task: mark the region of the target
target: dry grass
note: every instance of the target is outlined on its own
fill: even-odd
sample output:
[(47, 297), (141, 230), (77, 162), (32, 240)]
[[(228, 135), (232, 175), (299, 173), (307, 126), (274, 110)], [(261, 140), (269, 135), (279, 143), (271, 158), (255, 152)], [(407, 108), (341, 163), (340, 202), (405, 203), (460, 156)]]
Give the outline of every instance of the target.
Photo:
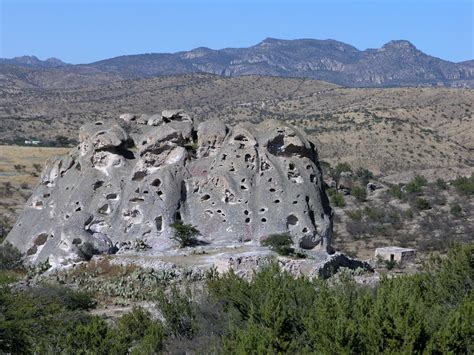
[[(39, 176), (46, 160), (55, 155), (61, 155), (66, 153), (71, 149), (67, 148), (56, 148), (34, 147), (10, 146), (0, 145), (0, 182), (9, 181), (13, 184), (22, 184), (20, 183), (36, 184)], [(5, 174), (7, 176), (1, 176)]]

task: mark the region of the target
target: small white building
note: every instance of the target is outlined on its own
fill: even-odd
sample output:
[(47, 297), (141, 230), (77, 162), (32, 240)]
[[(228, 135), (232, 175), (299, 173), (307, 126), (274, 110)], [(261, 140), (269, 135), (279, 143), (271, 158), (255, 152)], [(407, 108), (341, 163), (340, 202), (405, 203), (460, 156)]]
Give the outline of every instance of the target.
[(25, 142), (23, 142), (27, 145), (38, 145), (42, 142), (38, 140), (25, 140)]
[(400, 262), (409, 261), (414, 261), (416, 254), (416, 250), (414, 249), (391, 246), (389, 247), (376, 248), (375, 253), (375, 257), (383, 260)]

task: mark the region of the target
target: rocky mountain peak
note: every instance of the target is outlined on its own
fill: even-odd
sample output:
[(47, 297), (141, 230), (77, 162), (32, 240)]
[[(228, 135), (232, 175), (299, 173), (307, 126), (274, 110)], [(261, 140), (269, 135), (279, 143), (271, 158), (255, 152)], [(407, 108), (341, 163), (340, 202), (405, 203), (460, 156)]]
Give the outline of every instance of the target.
[(388, 42), (381, 48), (386, 49), (398, 50), (413, 51), (417, 51), (417, 48), (410, 42), (406, 40), (393, 40)]

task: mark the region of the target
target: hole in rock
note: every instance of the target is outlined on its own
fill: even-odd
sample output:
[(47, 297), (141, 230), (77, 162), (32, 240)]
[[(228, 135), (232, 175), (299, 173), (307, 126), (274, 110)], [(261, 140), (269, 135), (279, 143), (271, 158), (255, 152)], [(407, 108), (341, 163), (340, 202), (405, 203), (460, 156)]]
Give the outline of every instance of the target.
[(78, 238), (74, 238), (72, 242), (73, 245), (78, 245), (82, 244), (82, 239)]
[(35, 238), (34, 243), (35, 245), (39, 246), (44, 245), (47, 240), (49, 236), (47, 233), (41, 233)]
[(28, 248), (27, 255), (30, 256), (36, 253), (37, 251), (37, 247), (38, 246), (34, 245), (29, 249)]
[(248, 223), (246, 224), (250, 223), (251, 219), (250, 218), (246, 218), (245, 221), (245, 223)]
[(262, 213), (266, 211), (266, 208), (261, 208), (260, 211)]
[(45, 193), (44, 195), (43, 193), (43, 198), (49, 198), (50, 197), (50, 193)]
[(128, 201), (136, 203), (141, 202), (145, 201), (143, 200), (145, 199), (140, 197), (136, 197), (131, 199)]
[(160, 189), (158, 192), (157, 190), (157, 195), (160, 196), (164, 195), (163, 194), (163, 193)]
[(302, 230), (302, 233), (307, 233), (308, 232), (308, 228), (306, 227), (305, 226)]
[(132, 181), (142, 181), (147, 174), (146, 172), (142, 171), (139, 171), (135, 172), (132, 178)]
[(248, 188), (244, 185), (242, 185), (240, 186), (241, 190), (247, 190)]
[(296, 204), (298, 203), (298, 201), (294, 201), (291, 203)]
[(159, 179), (155, 179), (151, 184), (151, 186), (158, 187), (161, 185), (161, 180)]
[(82, 210), (82, 209), (83, 208), (79, 207), (74, 210), (77, 212), (78, 212)]
[(162, 216), (159, 216), (155, 218), (155, 223), (157, 231), (160, 231), (161, 233), (163, 226), (163, 220)]
[(310, 182), (314, 182), (316, 176), (313, 174), (311, 174), (310, 177)]
[(244, 213), (245, 215), (249, 215), (249, 211), (247, 210), (245, 210)]
[(111, 200), (116, 200), (118, 196), (117, 195), (116, 193), (113, 193), (106, 195), (106, 199)]
[(287, 225), (296, 225), (298, 222), (298, 218), (294, 215), (292, 214), (287, 217)]
[(211, 210), (205, 210), (205, 213), (209, 216), (213, 216), (213, 211)]
[(267, 219), (266, 218), (262, 218), (261, 221), (263, 223), (267, 222)]
[(105, 204), (98, 209), (98, 213), (106, 215), (109, 214), (109, 205), (107, 204)]
[(278, 199), (273, 202), (276, 204), (280, 203), (280, 200)]
[(270, 188), (269, 190), (270, 192), (274, 192), (277, 191), (273, 188)]
[(250, 162), (252, 157), (251, 156), (250, 154), (247, 154), (244, 156), (245, 162)]
[(210, 195), (209, 194), (205, 194), (207, 195), (204, 195), (201, 197), (201, 201), (206, 201), (210, 199)]
[(76, 170), (81, 171), (81, 164), (79, 163), (77, 163), (75, 167)]
[(177, 213), (176, 211), (175, 218), (176, 221), (180, 221), (181, 219), (181, 214), (179, 211)]
[(98, 181), (93, 184), (93, 189), (94, 191), (103, 186), (104, 182), (105, 181)]
[(99, 125), (97, 126), (103, 125), (103, 122), (99, 121), (95, 122), (95, 125)]
[(150, 191), (147, 190), (143, 191), (143, 194), (148, 194), (149, 192)]
[(234, 137), (235, 142), (236, 141), (248, 142), (248, 138), (245, 136), (241, 134)]

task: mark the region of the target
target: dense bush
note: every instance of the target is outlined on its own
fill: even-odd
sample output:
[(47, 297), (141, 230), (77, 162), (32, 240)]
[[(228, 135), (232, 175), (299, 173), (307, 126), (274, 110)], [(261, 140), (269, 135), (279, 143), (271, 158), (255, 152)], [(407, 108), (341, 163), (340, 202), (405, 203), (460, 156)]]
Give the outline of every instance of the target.
[(331, 204), (336, 207), (340, 207), (341, 208), (345, 206), (345, 204), (344, 195), (341, 193), (335, 193), (330, 196)]
[(391, 187), (390, 186), (389, 193), (390, 195), (401, 200), (402, 198), (403, 200), (404, 194), (402, 188), (400, 185), (395, 185)]
[(365, 168), (358, 168), (355, 173), (355, 175), (363, 187), (367, 185), (371, 179), (375, 178), (374, 177), (373, 173), (369, 170)]
[(426, 210), (431, 209), (431, 205), (430, 204), (426, 199), (422, 198), (418, 198), (414, 201), (414, 205), (416, 209), (421, 210)]
[(472, 293), (474, 265), (473, 260), (474, 246), (470, 245), (453, 249), (445, 260), (435, 259), (429, 267), (430, 272), (418, 275), (383, 279), (375, 291), (346, 282), (338, 286), (332, 286), (319, 280), (311, 282), (304, 278), (294, 279), (288, 274), (279, 272), (278, 268), (271, 268), (259, 273), (251, 282), (243, 281), (231, 273), (210, 282), (210, 291), (216, 302), (224, 302), (226, 312), (230, 322), (229, 329), (223, 340), (224, 351), (246, 353), (404, 353), (441, 352), (467, 353), (471, 347), (473, 306)]
[(177, 220), (177, 221), (170, 225), (174, 230), (174, 236), (171, 238), (179, 242), (180, 247), (183, 248), (189, 246), (195, 246), (199, 240), (195, 237), (201, 233), (193, 226), (188, 224), (184, 224), (181, 220)]
[(421, 192), (422, 187), (427, 185), (427, 181), (425, 177), (417, 175), (409, 182), (409, 183), (405, 185), (405, 192), (409, 194), (417, 193)]
[(453, 247), (446, 257), (433, 257), (426, 262), (424, 273), (389, 278), (384, 276), (376, 288), (358, 285), (349, 278), (330, 280), (295, 278), (275, 265), (264, 268), (250, 280), (242, 279), (231, 271), (222, 275), (212, 273), (198, 297), (193, 297), (188, 288), (175, 287), (159, 296), (157, 305), (164, 319), (153, 319), (150, 313), (139, 307), (115, 321), (107, 321), (103, 318), (85, 313), (83, 304), (70, 308), (66, 299), (71, 291), (56, 289), (14, 293), (4, 286), (0, 288), (0, 353), (131, 354), (168, 353), (323, 353), (356, 353), (368, 354), (391, 353), (447, 353), (464, 354), (472, 352), (474, 308), (473, 291), (474, 259), (474, 244)]
[(276, 252), (280, 255), (287, 256), (294, 255), (296, 250), (292, 247), (293, 243), (290, 234), (274, 234), (269, 236), (262, 240), (261, 244), (270, 248)]
[(461, 217), (463, 213), (463, 211), (462, 207), (458, 204), (455, 204), (451, 206), (450, 211), (453, 216), (457, 217)]
[(474, 174), (472, 174), (469, 178), (467, 177), (460, 177), (456, 178), (453, 182), (453, 184), (458, 192), (459, 194), (468, 196), (470, 195), (474, 195)]
[(12, 244), (7, 241), (0, 245), (0, 269), (11, 270), (17, 268), (21, 265), (22, 261), (22, 255), (19, 250), (12, 245)]
[(367, 192), (365, 188), (359, 186), (355, 186), (352, 190), (351, 193), (356, 199), (362, 202), (366, 201), (367, 197)]

